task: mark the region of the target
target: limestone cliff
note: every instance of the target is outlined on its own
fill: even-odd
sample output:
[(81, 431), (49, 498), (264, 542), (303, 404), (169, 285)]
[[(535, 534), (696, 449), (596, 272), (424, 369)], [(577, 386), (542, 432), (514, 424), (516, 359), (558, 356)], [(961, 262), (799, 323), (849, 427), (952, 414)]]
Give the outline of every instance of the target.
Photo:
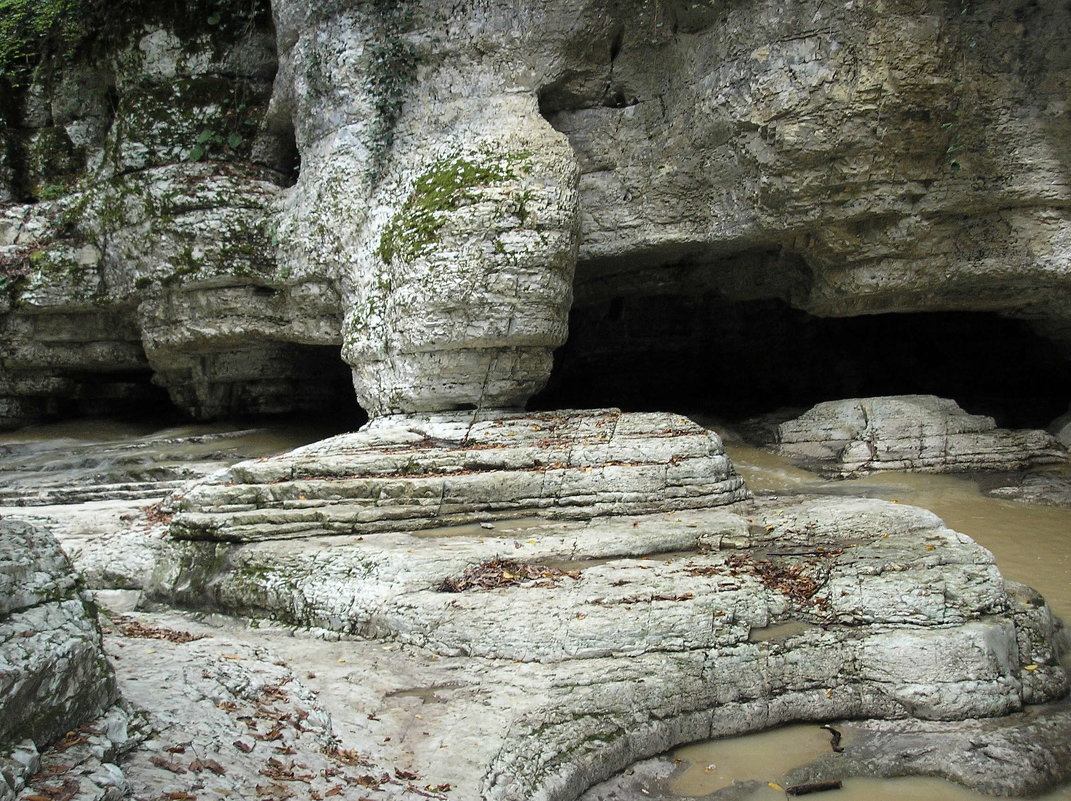
[(1071, 11), (1056, 1), (983, 4), (960, 0), (890, 0), (865, 4), (552, 0), (532, 3), (340, 0), (315, 5), (281, 0), (237, 26), (155, 14), (75, 61), (48, 62), (7, 102), (0, 232), (3, 283), (0, 424), (10, 426), (61, 411), (146, 398), (148, 376), (192, 416), (321, 408), (337, 397), (351, 367), (358, 401), (370, 414), (521, 405), (548, 380), (553, 350), (564, 342), (575, 287), (576, 309), (658, 289), (713, 291), (730, 300), (777, 298), (818, 316), (844, 316), (893, 311), (986, 310), (1023, 318), (1065, 346), (1071, 339), (1068, 281), (1071, 124), (1067, 113)]

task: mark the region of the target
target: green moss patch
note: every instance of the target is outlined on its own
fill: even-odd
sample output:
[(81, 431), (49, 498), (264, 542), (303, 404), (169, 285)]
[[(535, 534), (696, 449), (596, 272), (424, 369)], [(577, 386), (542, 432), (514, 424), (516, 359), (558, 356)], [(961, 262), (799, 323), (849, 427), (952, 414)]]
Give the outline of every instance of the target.
[(459, 157), (438, 162), (418, 178), (410, 195), (402, 207), (392, 218), (382, 233), (377, 252), (384, 263), (392, 263), (397, 258), (408, 262), (427, 252), (438, 239), (438, 233), (445, 221), (444, 214), (455, 211), (476, 197), (474, 189), (515, 178), (516, 174), (510, 164), (528, 156), (522, 155), (499, 164), (483, 164)]

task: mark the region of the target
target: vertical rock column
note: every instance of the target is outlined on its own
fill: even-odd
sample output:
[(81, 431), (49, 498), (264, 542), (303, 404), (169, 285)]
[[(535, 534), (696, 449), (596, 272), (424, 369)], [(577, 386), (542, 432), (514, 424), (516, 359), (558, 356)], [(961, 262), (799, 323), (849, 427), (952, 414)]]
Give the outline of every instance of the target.
[(289, 0), (274, 5), (281, 61), (269, 117), (292, 118), (302, 165), (298, 183), (282, 202), (278, 234), (281, 267), (294, 275), (331, 272), (339, 276), (344, 299), (343, 356), (352, 367), (359, 404), (371, 415), (477, 407), (518, 407), (543, 386), (550, 374), (553, 349), (565, 342), (579, 232), (578, 169), (568, 140), (540, 117), (534, 85), (516, 83), (525, 73), (512, 53), (488, 54), (481, 25), (444, 28), (454, 16), (443, 10), (403, 4), (388, 9), (345, 1), (313, 10)]
[(430, 143), (424, 156), (413, 159), (408, 189), (372, 243), (363, 278), (347, 316), (344, 354), (354, 368), (355, 384), (363, 406), (374, 414), (476, 407), (518, 407), (545, 384), (551, 370), (553, 349), (565, 342), (579, 227), (577, 185), (578, 173), (568, 143), (539, 116), (530, 98), (513, 97), (496, 101), (496, 113), (483, 116), (496, 122), (499, 129), (445, 149)]

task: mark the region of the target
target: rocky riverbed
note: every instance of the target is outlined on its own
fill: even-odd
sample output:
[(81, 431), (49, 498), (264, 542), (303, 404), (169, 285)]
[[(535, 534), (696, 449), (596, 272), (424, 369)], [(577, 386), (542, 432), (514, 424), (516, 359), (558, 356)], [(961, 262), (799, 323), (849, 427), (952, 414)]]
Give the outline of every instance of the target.
[[(691, 741), (755, 731), (795, 720), (881, 719), (900, 722), (898, 729), (873, 723), (874, 736), (920, 738), (933, 761), (880, 760), (856, 739), (848, 773), (938, 772), (990, 792), (1022, 793), (1067, 779), (1058, 753), (1070, 719), (1062, 706), (1033, 706), (1063, 696), (1068, 680), (1058, 657), (1061, 629), (1038, 594), (1002, 578), (990, 553), (920, 509), (878, 500), (765, 492), (715, 507), (604, 516), (544, 514), (537, 509), (437, 528), (238, 541), (174, 539), (171, 519), (154, 498), (116, 498), (47, 505), (31, 491), (35, 505), (0, 509), (4, 522), (58, 535), (102, 610), (103, 641), (122, 701), (107, 714), (37, 758), (30, 749), (4, 773), (16, 784), (32, 778), (21, 798), (77, 781), (81, 798), (142, 797), (231, 796), (383, 798), (571, 799), (634, 762)], [(1028, 744), (1053, 759), (1027, 760), (1010, 773), (1004, 758)], [(986, 743), (963, 762), (963, 738)], [(321, 446), (285, 458), (324, 458)], [(989, 719), (982, 730), (950, 721)]]

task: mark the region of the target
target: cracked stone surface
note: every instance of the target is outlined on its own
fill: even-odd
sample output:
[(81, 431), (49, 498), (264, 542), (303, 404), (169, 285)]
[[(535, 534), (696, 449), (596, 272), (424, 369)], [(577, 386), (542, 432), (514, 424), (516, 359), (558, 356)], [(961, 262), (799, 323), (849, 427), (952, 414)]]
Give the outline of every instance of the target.
[[(1060, 657), (1066, 633), (1037, 593), (1002, 579), (990, 554), (925, 510), (880, 501), (826, 496), (773, 496), (718, 506), (631, 514), (560, 516), (545, 508), (509, 515), (494, 510), (436, 527), (304, 532), (300, 536), (226, 541), (175, 538), (162, 514), (136, 499), (4, 509), (5, 522), (20, 514), (60, 534), (99, 602), (117, 610), (107, 621), (106, 641), (130, 723), (122, 746), (99, 744), (122, 774), (107, 789), (102, 766), (87, 757), (71, 773), (93, 801), (126, 788), (136, 796), (157, 788), (196, 795), (215, 788), (237, 795), (338, 792), (405, 800), (426, 792), (462, 799), (569, 801), (628, 766), (681, 744), (804, 720), (883, 720), (973, 732), (977, 718), (1028, 731), (1024, 710), (1049, 708), (1068, 688)], [(390, 483), (400, 466), (456, 471), (458, 464), (530, 465), (557, 452), (617, 457), (615, 463), (678, 453), (699, 444), (705, 466), (716, 438), (672, 415), (645, 415), (643, 426), (615, 425), (616, 438), (600, 435), (617, 413), (599, 412), (548, 420), (517, 414), (481, 421), (455, 415), (393, 418), (370, 425), (362, 436), (392, 454), (379, 465)], [(336, 468), (378, 463), (345, 436), (276, 457), (230, 468), (262, 472), (264, 489), (308, 458), (320, 468), (334, 455)], [(1038, 757), (1009, 773), (1006, 786), (1039, 786), (1063, 776), (1056, 761)], [(1001, 763), (983, 754), (968, 782), (983, 786)], [(31, 773), (41, 764), (69, 765), (63, 754), (43, 749), (28, 756)], [(443, 591), (476, 568), (489, 580), (483, 588)], [(399, 439), (398, 419), (438, 426)], [(1067, 720), (1054, 712), (1043, 742), (1057, 742)], [(937, 755), (961, 742), (950, 738), (935, 745)]]
[(11, 798), (35, 769), (36, 750), (101, 713), (116, 700), (115, 679), (103, 653), (95, 606), (82, 596), (79, 580), (53, 535), (26, 522), (0, 518), (0, 780), (0, 798)]
[(779, 454), (823, 474), (845, 477), (883, 470), (901, 470), (936, 473), (993, 470), (1019, 470), (1035, 465), (1068, 462), (1068, 451), (1051, 435), (1041, 430), (1010, 430), (997, 428), (993, 418), (968, 414), (954, 401), (930, 395), (907, 395), (830, 401), (819, 404), (798, 417), (773, 426), (760, 424), (750, 427), (756, 439)]
[[(520, 520), (420, 532), (241, 543), (171, 542), (147, 591), (152, 600), (252, 616), (262, 626), (241, 636), (261, 645), (260, 660), (279, 653), (300, 681), (318, 690), (343, 745), (367, 753), (377, 765), (398, 763), (435, 783), (450, 782), (457, 794), (490, 799), (570, 799), (636, 760), (697, 739), (754, 731), (794, 720), (833, 720), (846, 717), (944, 721), (1008, 715), (1066, 692), (1067, 679), (1056, 652), (1057, 625), (1036, 593), (1001, 580), (989, 554), (923, 510), (868, 499), (770, 499), (760, 505), (590, 521)], [(530, 564), (557, 564), (571, 575), (456, 593), (437, 591), (442, 580), (502, 555)], [(204, 640), (160, 647), (182, 652), (247, 654), (229, 643)], [(140, 672), (144, 657), (128, 647), (119, 668)], [(308, 641), (308, 627), (337, 642)], [(279, 624), (296, 625), (295, 634), (277, 638)], [(179, 628), (213, 634), (186, 619)], [(196, 685), (197, 667), (184, 668)]]
[(625, 413), (612, 409), (537, 413), (461, 413), (437, 415), (385, 417), (352, 434), (340, 435), (274, 458), (240, 463), (184, 490), (174, 499), (172, 533), (182, 539), (244, 540), (393, 531), (541, 514), (570, 518), (708, 507), (747, 498), (747, 490), (733, 469), (717, 435), (678, 415), (655, 413)]

